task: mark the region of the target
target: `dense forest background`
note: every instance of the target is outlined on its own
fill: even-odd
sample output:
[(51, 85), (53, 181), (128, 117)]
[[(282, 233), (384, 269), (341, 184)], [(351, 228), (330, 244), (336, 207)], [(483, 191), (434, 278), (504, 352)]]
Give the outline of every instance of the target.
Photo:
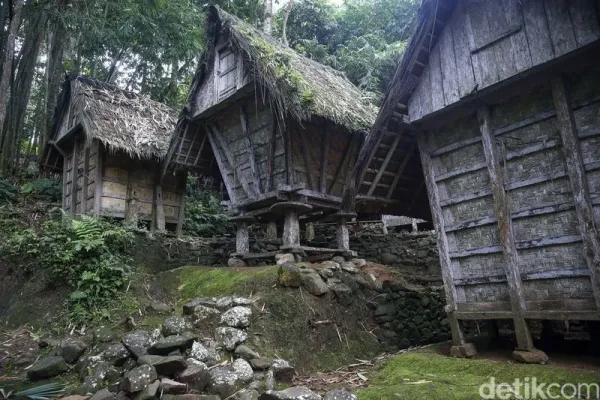
[(345, 0), (343, 4), (335, 4), (325, 0), (292, 0), (274, 5), (275, 15), (271, 18), (272, 0), (210, 0), (204, 3), (197, 0), (0, 0), (0, 129), (0, 176), (16, 176), (35, 164), (36, 156), (47, 142), (58, 94), (65, 72), (75, 72), (103, 81), (113, 83), (123, 89), (143, 93), (178, 110), (185, 101), (189, 84), (199, 57), (205, 45), (203, 10), (213, 3), (257, 26), (272, 25), (272, 34), (294, 49), (311, 58), (345, 72), (350, 80), (371, 94), (375, 104), (379, 101), (410, 34), (410, 28), (419, 4), (419, 0)]

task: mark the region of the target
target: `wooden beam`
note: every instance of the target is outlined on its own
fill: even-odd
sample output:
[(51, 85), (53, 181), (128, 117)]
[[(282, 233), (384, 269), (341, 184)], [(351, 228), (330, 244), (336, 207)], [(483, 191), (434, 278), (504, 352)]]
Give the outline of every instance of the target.
[(313, 190), (316, 189), (315, 183), (317, 179), (313, 180), (313, 167), (310, 163), (309, 149), (309, 145), (306, 138), (306, 135), (302, 134), (298, 136), (300, 136), (300, 141), (303, 158), (305, 171), (307, 176), (307, 181), (309, 189)]
[(183, 185), (183, 190), (181, 193), (181, 197), (179, 207), (178, 220), (176, 228), (176, 235), (179, 236), (181, 235), (184, 221), (184, 214), (186, 195), (185, 191), (187, 180), (187, 171), (184, 171), (181, 178)]
[[(286, 183), (292, 186), (295, 182), (293, 166), (293, 158), (292, 149), (293, 149), (291, 141), (291, 135), (289, 129), (289, 123), (294, 123), (290, 121), (287, 126), (286, 124), (285, 130), (282, 131), (282, 135), (284, 142), (286, 162), (287, 179)], [(298, 133), (301, 135), (303, 133)], [(281, 123), (279, 126), (281, 127)]]
[(324, 144), (321, 146), (322, 150), (321, 164), (320, 171), (320, 178), (319, 191), (323, 193), (327, 193), (327, 180), (328, 168), (329, 146), (329, 142), (330, 136), (328, 127), (325, 121), (323, 136)]
[[(342, 162), (338, 166), (333, 180), (328, 190), (328, 193), (332, 193), (334, 189), (335, 185), (339, 179), (342, 172), (348, 170), (348, 165), (354, 153), (358, 143), (359, 143), (359, 140), (354, 134), (349, 141), (343, 157)], [(342, 185), (341, 194), (343, 195), (345, 179), (342, 181)]]
[(156, 178), (156, 182), (154, 190), (154, 209), (155, 219), (154, 223), (155, 227), (158, 232), (164, 232), (166, 229), (166, 221), (164, 209), (163, 198), (162, 181), (162, 175), (160, 172)]
[(210, 124), (210, 128), (213, 136), (216, 140), (218, 144), (222, 149), (227, 161), (231, 167), (234, 175), (234, 181), (237, 177), (245, 193), (248, 198), (254, 198), (253, 192), (249, 185), (246, 181), (242, 176), (238, 175), (237, 169), (238, 169), (233, 157), (227, 145), (222, 137), (221, 133), (216, 124), (212, 123), (214, 124)]
[(181, 154), (183, 143), (187, 135), (188, 131), (189, 124), (188, 124), (182, 134), (178, 139), (179, 139), (179, 144), (176, 159), (175, 161), (178, 162), (180, 162), (179, 161)]
[(97, 141), (96, 143), (97, 147), (96, 160), (96, 171), (95, 182), (94, 205), (94, 212), (99, 215), (101, 213), (102, 201), (102, 189), (103, 167), (103, 158), (104, 152), (103, 146), (101, 142)]
[(402, 162), (397, 173), (396, 174), (392, 183), (389, 189), (386, 197), (391, 200), (391, 198), (399, 182), (399, 181), (403, 174), (414, 152), (417, 145), (416, 141), (411, 144), (408, 152)]
[(79, 142), (76, 137), (74, 140), (73, 154), (72, 157), (73, 163), (72, 172), (71, 201), (71, 214), (74, 219), (76, 217), (77, 209), (77, 193), (78, 167), (79, 159), (78, 161), (79, 154), (78, 156), (79, 148)]
[(400, 139), (400, 135), (397, 135), (393, 140), (392, 144), (389, 149), (373, 181), (372, 182), (370, 187), (367, 193), (367, 196), (372, 196), (380, 180), (388, 165), (390, 160), (398, 145)]
[[(208, 134), (205, 130), (203, 139), (200, 146), (199, 150), (195, 159), (193, 163), (193, 165), (197, 165), (202, 153), (206, 143), (207, 142)], [(198, 132), (196, 132), (196, 134), (197, 136)]]
[(579, 224), (579, 228), (583, 242), (585, 258), (590, 272), (592, 289), (597, 309), (600, 310), (600, 240), (594, 218), (594, 212), (591, 200), (579, 142), (577, 135), (577, 130), (567, 90), (561, 76), (552, 79), (552, 91), (557, 117), (558, 126), (563, 146), (567, 172), (573, 194), (574, 202)]
[(277, 131), (278, 130), (277, 126), (278, 124), (277, 119), (273, 113), (271, 113), (271, 134), (269, 146), (269, 150), (267, 164), (267, 192), (273, 190), (273, 182), (274, 178), (273, 174), (276, 149)]
[(191, 135), (193, 136), (185, 158), (184, 161), (186, 164), (188, 161), (188, 159), (195, 143), (197, 136), (197, 132), (195, 132)]
[[(207, 132), (209, 140), (215, 159), (217, 162), (225, 186), (229, 195), (229, 197), (232, 203), (235, 203), (235, 192), (231, 181), (228, 174), (229, 171), (225, 168), (224, 161), (221, 154), (218, 149), (218, 144), (211, 127), (207, 125)], [(235, 171), (234, 174), (235, 179)]]
[(242, 127), (247, 148), (248, 148), (249, 156), (250, 167), (252, 175), (254, 185), (256, 192), (255, 194), (259, 194), (263, 193), (261, 182), (259, 176), (257, 164), (256, 162), (255, 151), (252, 140), (249, 122), (244, 106), (240, 106), (240, 120)]
[(481, 106), (478, 110), (478, 119), (484, 152), (492, 189), (492, 195), (494, 199), (495, 211), (498, 223), (500, 243), (504, 257), (504, 265), (507, 278), (508, 289), (518, 348), (523, 349), (533, 349), (533, 343), (524, 315), (526, 307), (519, 267), (519, 256), (517, 251), (514, 233), (508, 205), (508, 197), (505, 190), (503, 173), (499, 153), (495, 141), (490, 110), (488, 106)]
[(83, 176), (82, 199), (82, 214), (87, 214), (88, 184), (89, 186), (89, 167), (90, 151), (89, 147), (85, 146), (84, 151), (84, 161)]
[(445, 230), (445, 223), (439, 197), (438, 189), (435, 183), (435, 177), (433, 165), (430, 153), (427, 149), (427, 144), (423, 132), (417, 135), (418, 144), (431, 210), (434, 225), (437, 237), (437, 244), (447, 304), (446, 310), (448, 314), (454, 345), (461, 345), (465, 344), (465, 340), (456, 317), (457, 305), (457, 291), (454, 282), (454, 275), (449, 254), (449, 245)]

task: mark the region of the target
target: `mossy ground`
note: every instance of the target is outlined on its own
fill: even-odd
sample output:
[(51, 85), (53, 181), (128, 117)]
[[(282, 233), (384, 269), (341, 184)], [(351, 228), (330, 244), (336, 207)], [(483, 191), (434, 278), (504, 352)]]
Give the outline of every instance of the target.
[[(536, 377), (538, 382), (565, 384), (566, 383), (600, 383), (600, 371), (576, 369), (553, 365), (529, 365), (480, 359), (458, 359), (439, 354), (434, 347), (402, 354), (393, 358), (371, 376), (369, 387), (358, 391), (360, 400), (417, 399), (468, 400), (481, 398), (478, 388), (494, 377), (497, 384), (506, 382), (511, 384), (518, 378)], [(554, 390), (552, 394), (559, 395), (560, 391)], [(506, 399), (520, 398), (512, 396)], [(553, 397), (559, 399), (563, 397)]]

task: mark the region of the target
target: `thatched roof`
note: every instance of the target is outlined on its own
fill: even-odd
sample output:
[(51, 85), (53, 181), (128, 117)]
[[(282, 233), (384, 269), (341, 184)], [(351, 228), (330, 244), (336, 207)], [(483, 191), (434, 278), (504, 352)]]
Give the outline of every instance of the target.
[[(177, 122), (176, 113), (173, 109), (146, 96), (122, 90), (111, 85), (80, 76), (68, 78), (63, 87), (63, 92), (59, 101), (59, 107), (67, 107), (70, 99), (77, 123), (81, 124), (87, 141), (98, 140), (108, 147), (112, 151), (121, 150), (134, 157), (146, 159), (162, 159), (166, 154)], [(55, 130), (60, 123), (60, 109), (55, 120)]]
[(314, 116), (322, 117), (341, 125), (353, 132), (367, 133), (375, 120), (377, 108), (369, 102), (366, 95), (349, 81), (342, 73), (303, 56), (266, 34), (216, 6), (211, 6), (207, 15), (207, 28), (208, 46), (201, 59), (191, 90), (191, 95), (200, 86), (205, 77), (212, 69), (215, 53), (215, 44), (220, 33), (228, 33), (231, 45), (235, 51), (243, 56), (245, 66), (259, 88), (266, 94), (281, 118), (287, 114), (300, 121), (308, 121)]

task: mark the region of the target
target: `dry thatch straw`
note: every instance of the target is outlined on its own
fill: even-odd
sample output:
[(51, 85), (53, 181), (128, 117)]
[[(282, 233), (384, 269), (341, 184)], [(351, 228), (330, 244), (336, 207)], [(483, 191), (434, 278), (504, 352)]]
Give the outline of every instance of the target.
[(161, 159), (165, 157), (177, 121), (175, 111), (166, 105), (152, 100), (146, 96), (121, 90), (114, 86), (87, 78), (79, 76), (70, 81), (71, 102), (76, 121), (81, 124), (87, 141), (98, 140), (104, 144), (112, 151), (122, 150), (132, 156), (147, 159)]
[(215, 54), (215, 43), (219, 34), (223, 32), (229, 35), (229, 41), (234, 50), (243, 56), (244, 65), (253, 78), (258, 87), (266, 94), (279, 115), (280, 121), (287, 114), (300, 121), (308, 121), (314, 116), (322, 117), (345, 127), (352, 132), (368, 132), (374, 121), (377, 113), (377, 108), (369, 102), (367, 96), (355, 86), (340, 72), (305, 57), (286, 47), (270, 36), (216, 6), (211, 6), (207, 16), (207, 28), (208, 46), (201, 59), (190, 93), (190, 100), (193, 101), (193, 94), (211, 70), (213, 65)]

